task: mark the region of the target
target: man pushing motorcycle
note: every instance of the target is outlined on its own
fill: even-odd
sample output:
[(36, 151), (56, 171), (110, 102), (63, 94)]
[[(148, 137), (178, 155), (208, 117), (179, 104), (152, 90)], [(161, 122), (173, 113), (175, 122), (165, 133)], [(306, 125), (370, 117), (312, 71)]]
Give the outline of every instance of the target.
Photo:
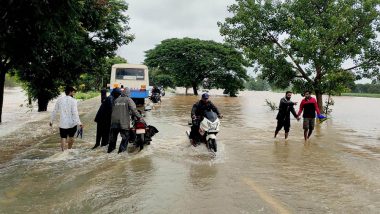
[(189, 135), (189, 137), (193, 146), (197, 146), (197, 139), (200, 139), (201, 137), (199, 133), (200, 123), (201, 120), (207, 110), (211, 110), (217, 114), (219, 118), (222, 118), (223, 116), (219, 111), (217, 107), (209, 100), (209, 94), (205, 93), (202, 96), (201, 100), (200, 100), (193, 105), (191, 112), (192, 124), (191, 131)]

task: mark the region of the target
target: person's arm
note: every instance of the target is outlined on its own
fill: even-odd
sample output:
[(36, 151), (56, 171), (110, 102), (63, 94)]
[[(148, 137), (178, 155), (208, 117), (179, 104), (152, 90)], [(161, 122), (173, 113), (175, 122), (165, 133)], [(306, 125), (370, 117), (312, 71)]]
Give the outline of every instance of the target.
[(300, 105), (299, 110), (297, 116), (298, 114), (298, 118), (300, 116), (303, 110), (304, 106), (304, 100), (302, 100)]
[(101, 117), (103, 116), (100, 116), (105, 114), (104, 105), (105, 107), (105, 102), (103, 102), (100, 106), (98, 110), (94, 120), (95, 122), (99, 122), (101, 121)]
[(56, 115), (59, 110), (60, 103), (60, 99), (58, 99), (55, 105), (54, 110), (53, 110), (51, 115), (50, 126), (52, 126), (53, 122), (55, 119)]
[(211, 108), (216, 114), (217, 112), (218, 117), (219, 116), (221, 115), (217, 107), (210, 101)]
[(290, 106), (290, 110), (294, 117), (297, 118), (298, 118), (298, 114), (297, 116), (295, 109), (294, 108), (294, 106)]
[(77, 102), (74, 98), (72, 101), (72, 113), (74, 117), (74, 120), (76, 123), (77, 124), (81, 126), (82, 126), (82, 124), (80, 120), (77, 106)]
[(320, 110), (318, 106), (317, 101), (318, 100), (314, 99), (314, 103), (315, 109), (318, 115), (320, 115)]
[(136, 104), (134, 102), (131, 98), (128, 98), (128, 107), (133, 116), (140, 118), (142, 117), (139, 112), (138, 112), (136, 108)]
[(195, 116), (196, 115), (197, 107), (197, 103), (195, 103), (192, 108), (191, 113), (191, 117)]

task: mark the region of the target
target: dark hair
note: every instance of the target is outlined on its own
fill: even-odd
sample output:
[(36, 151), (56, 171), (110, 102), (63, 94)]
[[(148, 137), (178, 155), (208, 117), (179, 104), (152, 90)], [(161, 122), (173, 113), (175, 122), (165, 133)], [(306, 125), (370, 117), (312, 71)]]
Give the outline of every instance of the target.
[(307, 93), (311, 94), (311, 91), (310, 90), (306, 90), (305, 89), (304, 94)]
[(65, 90), (65, 94), (68, 95), (73, 91), (77, 91), (76, 90), (74, 87), (70, 86), (66, 86)]
[(292, 93), (292, 91), (286, 91), (286, 92), (285, 96), (286, 95), (290, 93)]

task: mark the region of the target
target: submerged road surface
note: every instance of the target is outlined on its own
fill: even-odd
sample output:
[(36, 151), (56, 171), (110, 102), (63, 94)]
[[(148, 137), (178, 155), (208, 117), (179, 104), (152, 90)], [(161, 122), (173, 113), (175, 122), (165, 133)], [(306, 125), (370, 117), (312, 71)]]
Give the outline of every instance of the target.
[[(312, 138), (307, 142), (303, 141), (302, 123), (293, 119), (290, 135), (286, 142), (283, 138), (283, 130), (275, 140), (273, 134), (276, 123), (275, 116), (277, 112), (270, 112), (263, 100), (268, 99), (277, 103), (283, 95), (269, 92), (242, 92), (238, 98), (211, 96), (211, 100), (219, 107), (224, 116), (218, 136), (218, 151), (215, 157), (204, 146), (192, 147), (185, 135), (191, 107), (197, 98), (192, 96), (170, 95), (164, 97), (162, 104), (146, 114), (146, 120), (160, 131), (153, 139), (153, 143), (140, 153), (106, 154), (106, 148), (90, 150), (94, 143), (96, 125), (93, 120), (99, 104), (98, 98), (90, 103), (91, 107), (81, 111), (81, 119), (85, 125), (84, 138), (76, 142), (74, 150), (59, 152), (59, 134), (50, 135), (36, 142), (29, 142), (27, 146), (21, 146), (17, 154), (1, 153), (0, 162), (0, 213), (243, 213), (380, 213), (380, 116), (378, 112), (380, 99), (345, 97), (336, 97), (332, 118), (317, 126)], [(0, 139), (0, 149), (8, 149), (11, 144), (17, 145), (17, 138), (29, 133), (20, 133), (16, 136)], [(38, 125), (33, 129), (47, 129), (45, 122)], [(300, 101), (301, 96), (293, 96), (294, 101)]]

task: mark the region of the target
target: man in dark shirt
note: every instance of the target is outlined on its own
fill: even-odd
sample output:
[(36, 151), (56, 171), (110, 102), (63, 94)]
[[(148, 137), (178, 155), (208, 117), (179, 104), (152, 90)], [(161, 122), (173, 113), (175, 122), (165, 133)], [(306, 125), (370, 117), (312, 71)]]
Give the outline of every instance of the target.
[(315, 124), (315, 119), (316, 115), (315, 113), (316, 111), (319, 116), (320, 114), (320, 110), (319, 110), (317, 102), (315, 98), (311, 97), (311, 92), (309, 91), (305, 91), (304, 94), (305, 97), (301, 102), (298, 114), (298, 116), (300, 116), (303, 110), (303, 121), (304, 137), (305, 141), (309, 139), (313, 131)]
[(189, 138), (190, 138), (193, 145), (195, 146), (196, 144), (196, 139), (200, 139), (199, 132), (200, 122), (206, 110), (211, 110), (215, 112), (218, 116), (220, 118), (224, 117), (220, 113), (216, 106), (209, 100), (209, 95), (205, 92), (202, 96), (201, 100), (194, 104), (192, 108), (191, 115), (193, 122)]
[(295, 118), (299, 119), (294, 109), (294, 105), (298, 104), (296, 103), (298, 102), (293, 102), (290, 100), (292, 95), (292, 91), (287, 91), (284, 97), (280, 100), (279, 111), (276, 118), (277, 120), (277, 125), (274, 136), (276, 138), (277, 135), (280, 130), (284, 127), (285, 133), (285, 139), (287, 139), (289, 133), (290, 127), (290, 113), (292, 113)]
[(94, 120), (97, 124), (96, 142), (93, 148), (94, 149), (98, 147), (99, 145), (104, 146), (108, 145), (110, 131), (111, 121), (112, 108), (114, 100), (120, 95), (120, 90), (118, 89), (114, 89), (111, 94), (110, 96), (106, 97), (106, 98), (102, 103), (96, 115), (95, 120)]

